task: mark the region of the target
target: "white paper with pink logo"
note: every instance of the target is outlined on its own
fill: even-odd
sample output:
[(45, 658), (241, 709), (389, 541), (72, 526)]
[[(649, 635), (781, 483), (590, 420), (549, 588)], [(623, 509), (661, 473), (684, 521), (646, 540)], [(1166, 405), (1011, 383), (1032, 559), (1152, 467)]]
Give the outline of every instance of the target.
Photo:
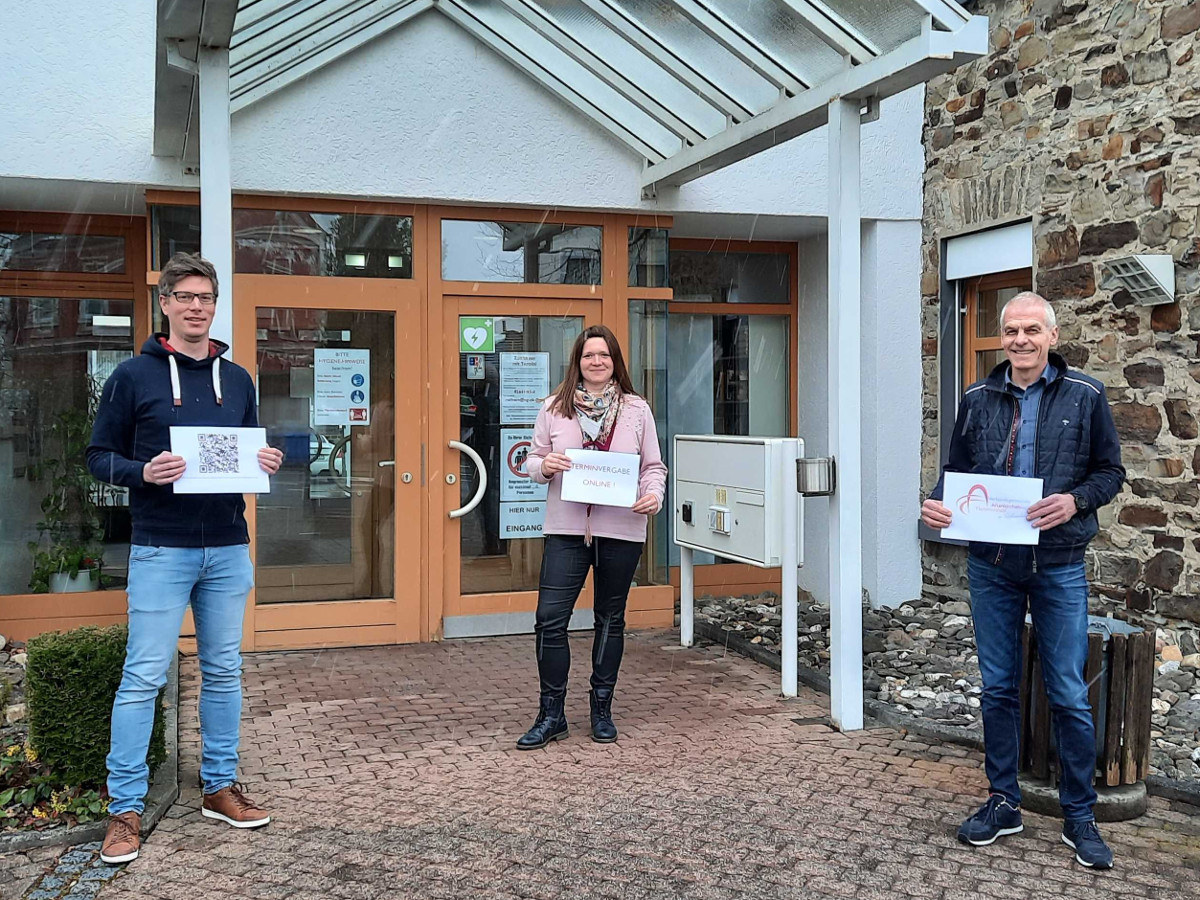
[(1026, 519), (1029, 507), (1042, 499), (1043, 479), (947, 472), (944, 480), (943, 503), (951, 512), (953, 517), (950, 525), (941, 531), (943, 537), (963, 540), (1002, 544), (1037, 545), (1041, 533)]

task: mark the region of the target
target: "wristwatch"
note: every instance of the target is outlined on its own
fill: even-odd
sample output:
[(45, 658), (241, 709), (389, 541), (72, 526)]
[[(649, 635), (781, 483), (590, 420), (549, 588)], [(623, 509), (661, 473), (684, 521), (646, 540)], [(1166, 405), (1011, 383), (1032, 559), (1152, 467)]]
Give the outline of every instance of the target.
[(1083, 514), (1089, 511), (1090, 506), (1085, 496), (1081, 492), (1073, 491), (1069, 494), (1074, 498), (1077, 509), (1077, 514)]

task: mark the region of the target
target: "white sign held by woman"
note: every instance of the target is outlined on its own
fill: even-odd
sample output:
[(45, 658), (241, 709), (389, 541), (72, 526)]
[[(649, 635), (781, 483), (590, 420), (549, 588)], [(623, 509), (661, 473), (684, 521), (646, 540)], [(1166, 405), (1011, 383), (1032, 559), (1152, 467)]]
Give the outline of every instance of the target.
[(638, 454), (579, 449), (566, 449), (565, 454), (572, 460), (572, 468), (562, 473), (561, 500), (572, 502), (629, 508), (636, 502), (640, 471), (640, 458)]

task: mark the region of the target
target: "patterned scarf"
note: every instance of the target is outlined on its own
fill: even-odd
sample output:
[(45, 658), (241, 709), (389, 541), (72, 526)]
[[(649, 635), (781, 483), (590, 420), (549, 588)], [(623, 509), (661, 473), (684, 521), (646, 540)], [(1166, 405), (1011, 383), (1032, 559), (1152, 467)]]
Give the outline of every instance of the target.
[(574, 394), (574, 407), (584, 438), (584, 449), (608, 450), (611, 443), (613, 431), (618, 417), (621, 398), (621, 393), (615, 381), (610, 381), (600, 396), (594, 397), (588, 393), (583, 383), (579, 383)]

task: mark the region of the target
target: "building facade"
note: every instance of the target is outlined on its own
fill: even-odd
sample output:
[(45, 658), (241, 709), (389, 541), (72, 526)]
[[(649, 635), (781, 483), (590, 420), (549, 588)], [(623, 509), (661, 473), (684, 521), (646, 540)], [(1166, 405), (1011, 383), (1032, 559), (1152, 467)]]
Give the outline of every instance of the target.
[[(926, 491), (936, 479), (961, 391), (1003, 357), (999, 340), (999, 307), (1018, 290), (1036, 287), (1057, 309), (1062, 353), (1070, 363), (1107, 384), (1129, 480), (1116, 501), (1101, 511), (1101, 531), (1086, 557), (1098, 609), (1145, 623), (1200, 623), (1200, 539), (1196, 538), (1200, 497), (1200, 448), (1196, 418), (1200, 396), (1197, 340), (1200, 335), (1200, 70), (1193, 54), (1200, 28), (1200, 4), (1151, 0), (1085, 3), (984, 0), (970, 7), (990, 21), (990, 54), (930, 83), (926, 100), (922, 275), (923, 431), (922, 486)], [(924, 537), (923, 576), (926, 589), (942, 596), (965, 592), (964, 551)], [(1145, 266), (1159, 267), (1161, 287), (1144, 293), (1118, 275), (1131, 258), (1145, 277)]]
[[(803, 436), (810, 456), (829, 449), (829, 149), (824, 129), (811, 130), (683, 185), (643, 190), (647, 161), (664, 139), (652, 128), (626, 135), (599, 100), (580, 100), (497, 37), (511, 21), (485, 21), (489, 5), (392, 0), (336, 41), (314, 43), (357, 4), (321, 0), (311, 21), (293, 21), (288, 43), (272, 36), (274, 5), (241, 4), (228, 61), (231, 276), (222, 286), (216, 330), (257, 381), (262, 424), (288, 457), (271, 493), (248, 502), (257, 585), (247, 617), (248, 649), (397, 642), (530, 630), (540, 556), (538, 491), (518, 471), (536, 405), (564, 374), (564, 356), (581, 327), (602, 321), (622, 338), (636, 385), (652, 402), (665, 450), (680, 432)], [(3, 23), (5, 118), (0, 183), (0, 632), (19, 637), (50, 628), (121, 620), (129, 519), (123, 495), (83, 480), (78, 456), (98, 384), (158, 326), (152, 286), (171, 252), (204, 248), (204, 129), (195, 130), (195, 106), (204, 106), (204, 51), (162, 35), (173, 4), (109, 3), (104, 9), (62, 0), (49, 30), (43, 17), (11, 17)], [(862, 136), (862, 582), (873, 603), (895, 605), (920, 592), (920, 559), (911, 504), (919, 489), (920, 397), (921, 85), (866, 107)], [(678, 565), (666, 513), (657, 517), (630, 603), (632, 626), (672, 622)], [(829, 512), (817, 500), (807, 505), (802, 587), (829, 597)], [(708, 560), (696, 577), (699, 591), (758, 592), (778, 584), (778, 573)], [(904, 48), (932, 40), (931, 4), (944, 16), (955, 4), (913, 2), (890, 19), (915, 30)], [(67, 585), (42, 577), (78, 550), (102, 552), (104, 568)], [(662, 13), (661, 29), (704, 28), (731, 47), (738, 37), (694, 14)], [(747, 82), (713, 101), (753, 105), (761, 87)], [(701, 111), (680, 130), (734, 121)], [(811, 48), (805, 62), (844, 66)], [(177, 79), (201, 66), (201, 87)], [(733, 65), (709, 52), (716, 73)], [(768, 85), (767, 102), (791, 96)]]

